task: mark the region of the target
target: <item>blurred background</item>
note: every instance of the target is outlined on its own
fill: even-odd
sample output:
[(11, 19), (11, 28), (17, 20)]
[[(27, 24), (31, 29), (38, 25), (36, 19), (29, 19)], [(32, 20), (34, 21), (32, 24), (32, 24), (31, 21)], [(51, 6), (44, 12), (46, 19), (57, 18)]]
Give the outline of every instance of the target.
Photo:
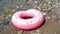
[[(0, 34), (60, 34), (60, 0), (0, 0)], [(14, 13), (18, 11), (31, 9), (32, 8), (42, 11), (40, 12), (43, 12), (45, 19), (45, 20), (44, 24), (40, 27), (34, 30), (30, 31), (26, 31), (18, 29), (12, 26), (11, 22), (11, 18), (13, 14)]]

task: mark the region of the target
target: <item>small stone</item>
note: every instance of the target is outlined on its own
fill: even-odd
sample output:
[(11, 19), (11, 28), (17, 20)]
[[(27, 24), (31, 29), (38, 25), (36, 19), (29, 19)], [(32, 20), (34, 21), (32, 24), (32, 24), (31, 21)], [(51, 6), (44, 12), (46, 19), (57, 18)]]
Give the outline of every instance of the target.
[(3, 19), (3, 25), (5, 26), (9, 24), (9, 21), (5, 19), (4, 21)]
[(43, 15), (46, 15), (46, 13), (43, 13)]
[(24, 7), (22, 6), (24, 5), (20, 5), (20, 8)]
[(12, 15), (13, 14), (9, 14), (8, 17), (11, 17)]
[(49, 7), (48, 9), (44, 11), (44, 12), (48, 13), (52, 11), (51, 10)]
[(36, 3), (37, 3), (37, 1), (33, 2)]
[(15, 6), (18, 8), (19, 8), (19, 6)]
[(7, 16), (6, 19), (8, 18)]
[(41, 9), (39, 6), (36, 8)]
[(53, 15), (52, 18), (55, 18), (57, 16)]
[(19, 30), (21, 31), (18, 31), (18, 34), (22, 34), (23, 30)]
[(47, 17), (49, 19), (52, 17)]
[(57, 5), (53, 5), (52, 8), (55, 8), (56, 6)]
[(0, 22), (1, 24), (1, 20)]
[(24, 0), (24, 2), (28, 2), (28, 0)]
[(15, 12), (17, 10), (13, 9), (12, 11)]
[(34, 33), (32, 34), (36, 34), (38, 33)]
[(5, 18), (1, 15), (0, 14), (0, 19), (4, 19)]
[(34, 32), (32, 31), (30, 31), (31, 34)]
[(48, 3), (50, 4), (52, 2), (49, 1)]
[(59, 22), (60, 24), (60, 19)]
[(46, 3), (43, 4), (46, 5)]
[(40, 31), (39, 28), (36, 32), (38, 33)]

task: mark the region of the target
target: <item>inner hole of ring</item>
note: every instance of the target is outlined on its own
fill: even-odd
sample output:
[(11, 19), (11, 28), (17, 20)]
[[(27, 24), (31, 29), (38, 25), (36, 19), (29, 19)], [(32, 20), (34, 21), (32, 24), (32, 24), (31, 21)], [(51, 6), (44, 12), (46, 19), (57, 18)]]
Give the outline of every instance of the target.
[(34, 16), (34, 14), (30, 13), (29, 14), (25, 13), (27, 14), (21, 13), (20, 16), (20, 18), (25, 19), (32, 19)]
[(34, 17), (29, 16), (25, 16), (20, 18), (25, 19), (30, 19)]

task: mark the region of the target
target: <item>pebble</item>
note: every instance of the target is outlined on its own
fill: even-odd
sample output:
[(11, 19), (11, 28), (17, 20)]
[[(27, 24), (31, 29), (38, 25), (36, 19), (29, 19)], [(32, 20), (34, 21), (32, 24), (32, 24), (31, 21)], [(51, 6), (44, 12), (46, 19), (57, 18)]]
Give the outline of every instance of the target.
[(5, 19), (3, 21), (3, 25), (5, 26), (9, 24), (9, 21)]
[(15, 12), (17, 10), (13, 9), (12, 11)]
[(49, 4), (51, 4), (50, 0), (48, 3)]
[(38, 33), (34, 33), (32, 34), (36, 34)]
[(42, 8), (38, 6), (37, 8), (40, 10)]
[(37, 1), (33, 2), (36, 3), (37, 3)]
[(12, 15), (13, 14), (9, 14), (8, 17), (11, 17)]
[(52, 17), (47, 17), (49, 19)]
[(46, 13), (43, 13), (43, 15), (46, 15)]
[(53, 15), (52, 18), (55, 18), (56, 16), (57, 15)]
[(0, 22), (1, 24), (1, 20)]
[(30, 31), (31, 34), (34, 32), (32, 31)]
[(36, 33), (40, 32), (39, 28), (36, 32), (38, 32)]
[(19, 7), (20, 6), (16, 6), (17, 10)]
[(60, 19), (59, 22), (60, 24)]

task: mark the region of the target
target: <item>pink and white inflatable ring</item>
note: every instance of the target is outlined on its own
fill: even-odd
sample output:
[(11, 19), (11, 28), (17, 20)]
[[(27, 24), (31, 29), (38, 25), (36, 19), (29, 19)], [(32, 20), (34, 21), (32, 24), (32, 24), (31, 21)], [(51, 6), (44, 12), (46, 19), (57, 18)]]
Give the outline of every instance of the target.
[(43, 14), (38, 10), (34, 9), (28, 9), (30, 10), (23, 11), (19, 11), (13, 14), (11, 21), (13, 25), (14, 26), (20, 29), (23, 29), (28, 30), (37, 28), (39, 25), (40, 27), (44, 20)]

